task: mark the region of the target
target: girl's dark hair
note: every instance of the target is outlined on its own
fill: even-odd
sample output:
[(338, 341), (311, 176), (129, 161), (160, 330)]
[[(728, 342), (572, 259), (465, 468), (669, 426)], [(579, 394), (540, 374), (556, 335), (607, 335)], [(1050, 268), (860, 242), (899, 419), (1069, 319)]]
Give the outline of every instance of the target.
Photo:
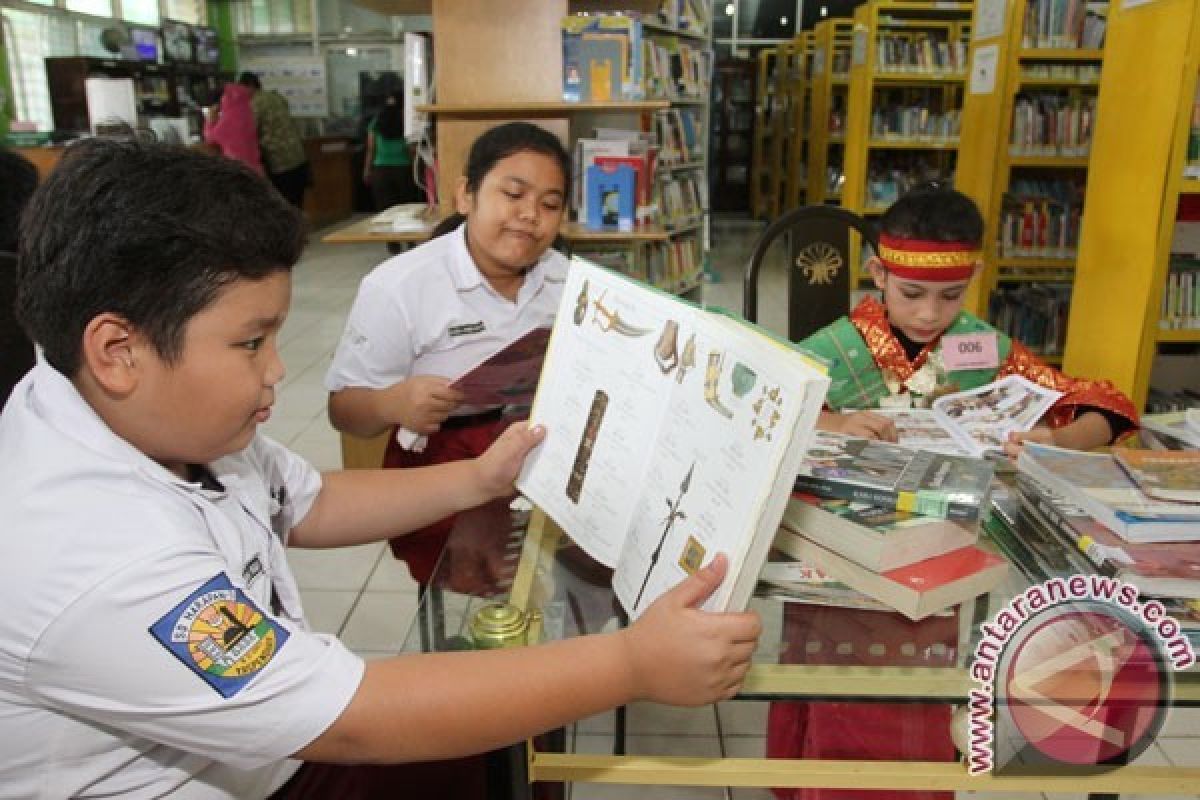
[(881, 231), (892, 236), (931, 241), (981, 243), (983, 238), (984, 222), (976, 204), (966, 195), (943, 184), (929, 183), (916, 187), (901, 197), (885, 211), (880, 220)]
[(109, 312), (121, 316), (143, 334), (166, 363), (175, 364), (182, 352), (186, 327), (192, 317), (211, 304), (223, 287), (237, 280), (260, 280), (276, 272), (291, 269), (301, 255), (305, 240), (303, 218), (268, 182), (237, 161), (166, 144), (96, 138), (73, 144), (29, 201), (20, 222), (16, 315), (32, 339), (42, 346), (47, 362), (68, 377), (78, 373), (83, 330), (98, 314)]
[(404, 137), (404, 127), (403, 96), (401, 92), (394, 92), (388, 95), (387, 101), (381, 110), (376, 114), (375, 127), (378, 134), (389, 139), (398, 139)]
[[(533, 152), (548, 156), (556, 160), (563, 175), (565, 192), (569, 192), (571, 181), (571, 168), (570, 157), (559, 138), (542, 127), (526, 122), (510, 122), (492, 128), (480, 135), (471, 146), (464, 170), (467, 190), (473, 193), (478, 191), (485, 177), (499, 161), (520, 152)], [(432, 239), (454, 230), (465, 221), (465, 215), (454, 213), (439, 223), (433, 231)], [(558, 239), (553, 246), (558, 247)]]

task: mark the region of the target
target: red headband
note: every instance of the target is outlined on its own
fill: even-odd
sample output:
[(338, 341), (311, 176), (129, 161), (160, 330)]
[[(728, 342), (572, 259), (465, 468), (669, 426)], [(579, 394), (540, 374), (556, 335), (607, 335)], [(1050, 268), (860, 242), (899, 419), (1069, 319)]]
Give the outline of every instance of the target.
[(903, 238), (880, 233), (878, 256), (888, 270), (900, 278), (924, 281), (955, 281), (971, 277), (976, 264), (982, 260), (982, 252), (974, 244), (966, 242), (946, 242)]

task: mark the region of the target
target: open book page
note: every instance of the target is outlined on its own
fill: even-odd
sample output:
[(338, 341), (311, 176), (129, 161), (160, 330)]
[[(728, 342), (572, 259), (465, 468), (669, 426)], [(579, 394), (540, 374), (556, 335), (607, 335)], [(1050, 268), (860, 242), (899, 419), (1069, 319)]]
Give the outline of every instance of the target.
[(614, 589), (630, 615), (635, 617), (659, 595), (724, 551), (731, 562), (726, 581), (705, 607), (723, 609), (743, 582), (753, 583), (783, 513), (791, 483), (827, 389), (828, 379), (802, 355), (746, 328), (575, 258), (571, 267), (531, 417), (549, 430), (545, 442), (528, 458), (517, 485), (595, 559), (614, 567)]
[(964, 445), (939, 418), (932, 409), (887, 409), (881, 408), (872, 412), (891, 418), (897, 428), (898, 443), (910, 449), (927, 451), (962, 456), (971, 456), (975, 454), (973, 449)]
[(504, 405), (529, 406), (533, 400), (550, 336), (551, 328), (542, 327), (530, 331), (471, 369), (452, 383), (451, 387), (464, 393), (463, 405), (488, 406)]
[(1029, 431), (1054, 404), (1062, 396), (1061, 392), (1040, 386), (1019, 375), (1009, 375), (999, 380), (977, 388), (939, 397), (932, 405), (933, 411), (957, 440), (974, 455), (981, 455), (989, 450), (1001, 450), (1011, 432)]

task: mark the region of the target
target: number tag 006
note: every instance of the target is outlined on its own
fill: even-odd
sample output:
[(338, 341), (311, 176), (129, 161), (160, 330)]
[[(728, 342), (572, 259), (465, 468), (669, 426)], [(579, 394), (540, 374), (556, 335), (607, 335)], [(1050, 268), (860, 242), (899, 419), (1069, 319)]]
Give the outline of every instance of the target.
[(947, 335), (942, 338), (941, 347), (944, 365), (947, 371), (971, 369), (998, 368), (998, 339), (994, 332), (981, 332), (978, 333)]

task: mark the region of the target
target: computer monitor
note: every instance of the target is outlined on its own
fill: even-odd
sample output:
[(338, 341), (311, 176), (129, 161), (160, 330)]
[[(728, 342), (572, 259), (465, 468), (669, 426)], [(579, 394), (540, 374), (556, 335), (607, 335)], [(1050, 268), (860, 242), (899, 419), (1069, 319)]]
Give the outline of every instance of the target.
[(178, 21), (163, 19), (161, 28), (164, 47), (164, 55), (168, 61), (176, 63), (195, 63), (195, 55), (192, 29), (189, 24)]
[(130, 27), (130, 34), (134, 53), (139, 61), (158, 63), (160, 50), (159, 39), (159, 32), (154, 29), (148, 28)]
[(216, 30), (206, 26), (192, 26), (195, 48), (195, 59), (197, 63), (208, 65), (218, 65), (220, 57), (220, 50)]

